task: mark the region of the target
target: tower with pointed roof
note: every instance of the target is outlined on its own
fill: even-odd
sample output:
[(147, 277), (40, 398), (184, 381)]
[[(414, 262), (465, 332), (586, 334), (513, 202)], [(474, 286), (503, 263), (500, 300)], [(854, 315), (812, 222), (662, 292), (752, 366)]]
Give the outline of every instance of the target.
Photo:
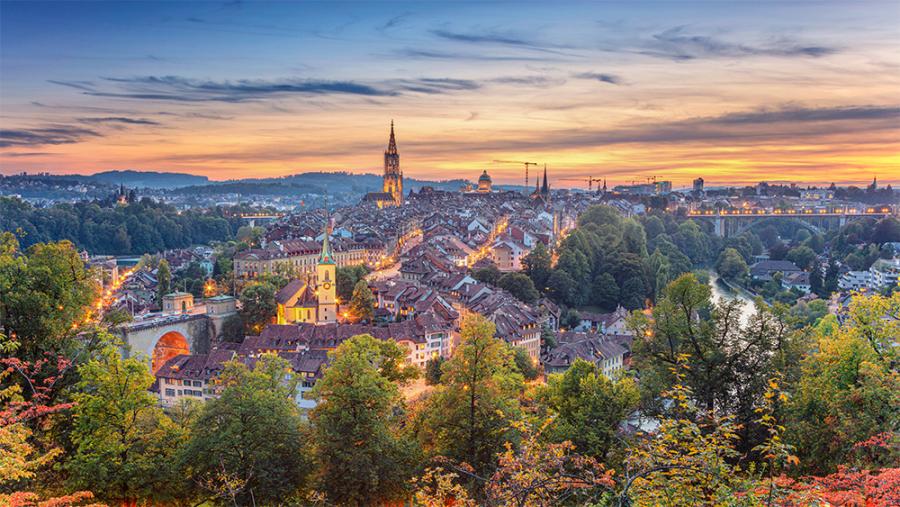
[(400, 159), (396, 144), (394, 129), (394, 124), (392, 120), (388, 147), (384, 154), (384, 165), (383, 192), (392, 196), (394, 205), (398, 206), (402, 204), (403, 200), (403, 189), (402, 172), (400, 168)]
[(326, 217), (323, 236), (321, 253), (317, 264), (316, 271), (317, 319), (318, 324), (337, 322), (336, 276), (336, 263), (329, 239), (328, 217)]

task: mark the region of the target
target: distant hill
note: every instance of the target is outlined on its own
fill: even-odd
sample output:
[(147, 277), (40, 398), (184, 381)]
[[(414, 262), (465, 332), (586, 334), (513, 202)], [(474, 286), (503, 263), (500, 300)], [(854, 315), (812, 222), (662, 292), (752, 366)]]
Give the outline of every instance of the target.
[(147, 188), (170, 189), (194, 185), (200, 185), (209, 184), (207, 176), (200, 176), (183, 173), (170, 173), (151, 171), (121, 170), (113, 170), (97, 173), (90, 176), (91, 180), (116, 185), (122, 184), (127, 187), (136, 188)]

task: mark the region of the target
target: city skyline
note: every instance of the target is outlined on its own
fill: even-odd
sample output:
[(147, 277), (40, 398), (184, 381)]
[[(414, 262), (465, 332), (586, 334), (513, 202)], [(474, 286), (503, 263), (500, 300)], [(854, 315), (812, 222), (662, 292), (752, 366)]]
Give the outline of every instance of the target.
[(131, 169), (200, 174), (214, 180), (279, 176), (315, 170), (379, 174), (389, 122), (394, 119), (405, 178), (474, 180), (485, 168), (498, 184), (523, 184), (522, 167), (491, 160), (525, 160), (549, 165), (553, 187), (586, 186), (587, 177), (607, 178), (611, 186), (654, 176), (682, 188), (701, 175), (710, 186), (763, 180), (826, 183), (900, 182), (900, 37), (898, 4), (871, 2), (862, 7), (837, 3), (681, 3), (526, 5), (513, 9), (502, 3), (471, 4), (167, 3), (56, 4), (2, 2), (0, 10), (0, 172), (43, 171), (59, 174)]

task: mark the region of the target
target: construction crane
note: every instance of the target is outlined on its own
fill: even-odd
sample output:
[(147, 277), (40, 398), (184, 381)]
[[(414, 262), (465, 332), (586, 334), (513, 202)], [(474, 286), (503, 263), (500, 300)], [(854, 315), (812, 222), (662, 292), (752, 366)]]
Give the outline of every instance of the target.
[[(589, 191), (592, 191), (592, 186), (593, 182), (601, 183), (601, 182), (605, 181), (601, 178), (588, 177), (587, 179)], [(581, 178), (577, 178), (573, 177), (571, 178), (562, 178), (563, 181), (571, 181), (575, 180), (580, 181), (585, 181)], [(600, 188), (598, 184), (598, 188)]]
[(523, 164), (525, 168), (525, 191), (527, 192), (529, 188), (529, 176), (528, 178), (529, 170), (529, 166), (538, 166), (538, 163), (522, 161), (504, 160), (494, 160), (491, 162), (496, 163), (521, 164)]

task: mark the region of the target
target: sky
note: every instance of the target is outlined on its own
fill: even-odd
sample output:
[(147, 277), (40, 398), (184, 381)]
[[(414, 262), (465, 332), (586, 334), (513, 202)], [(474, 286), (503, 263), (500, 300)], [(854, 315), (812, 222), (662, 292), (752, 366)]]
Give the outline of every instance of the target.
[(45, 171), (60, 174), (130, 169), (193, 173), (215, 179), (280, 176), (310, 171), (381, 172), (390, 124), (394, 120), (404, 176), (426, 179), (477, 178), (485, 168), (498, 183), (524, 183), (523, 165), (495, 160), (547, 163), (553, 187), (586, 187), (588, 178), (606, 178), (610, 185), (660, 179), (682, 186), (701, 175), (709, 185), (750, 183), (761, 180), (824, 183), (900, 182), (900, 1), (878, 2), (677, 2), (323, 2), (10, 2), (0, 0), (0, 173)]

